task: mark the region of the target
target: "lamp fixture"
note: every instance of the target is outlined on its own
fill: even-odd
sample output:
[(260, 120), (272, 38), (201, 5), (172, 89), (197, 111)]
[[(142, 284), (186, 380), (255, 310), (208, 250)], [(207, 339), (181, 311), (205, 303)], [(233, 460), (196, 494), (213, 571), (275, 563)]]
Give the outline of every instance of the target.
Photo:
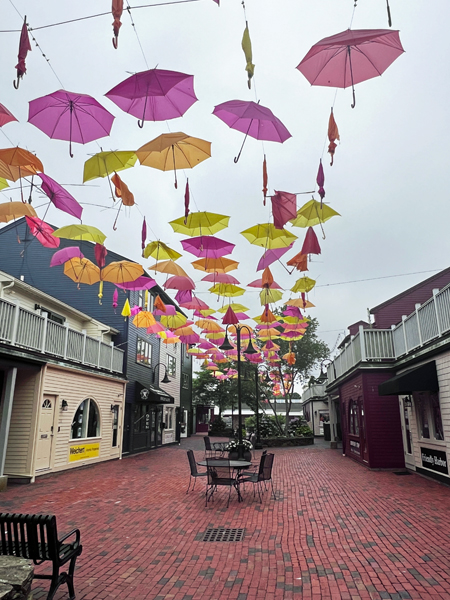
[(159, 362), (161, 363), (157, 363), (153, 369), (153, 376), (152, 381), (153, 385), (155, 383), (156, 375), (156, 368), (160, 365), (164, 366), (165, 368), (165, 373), (164, 377), (161, 381), (161, 383), (166, 384), (171, 383), (171, 381), (168, 377), (167, 372), (167, 366), (164, 364), (166, 363)]
[(61, 403), (61, 410), (65, 412), (68, 411), (68, 403), (64, 398)]
[(252, 343), (251, 338), (249, 338), (249, 342), (246, 350), (244, 350), (244, 354), (258, 354), (258, 351), (253, 347)]
[(229, 341), (227, 333), (226, 333), (224, 341), (220, 347), (219, 345), (219, 350), (227, 351), (232, 350), (234, 349), (233, 345)]
[(115, 405), (113, 404), (111, 404), (110, 408), (111, 412), (114, 412), (115, 410)]

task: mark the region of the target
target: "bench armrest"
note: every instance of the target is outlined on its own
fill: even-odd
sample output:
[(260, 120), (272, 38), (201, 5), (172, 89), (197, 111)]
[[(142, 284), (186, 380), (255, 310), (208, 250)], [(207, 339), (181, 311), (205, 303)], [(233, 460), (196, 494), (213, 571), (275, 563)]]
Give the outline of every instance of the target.
[(78, 529), (73, 529), (73, 530), (66, 534), (58, 540), (59, 544), (60, 544), (66, 540), (69, 537), (73, 535), (76, 535), (75, 545), (79, 545), (80, 541), (80, 530)]

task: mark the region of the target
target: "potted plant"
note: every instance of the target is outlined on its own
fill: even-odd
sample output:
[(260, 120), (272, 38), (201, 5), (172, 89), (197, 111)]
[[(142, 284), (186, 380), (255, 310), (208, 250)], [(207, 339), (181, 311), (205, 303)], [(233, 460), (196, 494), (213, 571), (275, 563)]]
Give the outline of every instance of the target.
[[(238, 452), (239, 444), (238, 440), (231, 440), (227, 445), (225, 449), (228, 451), (230, 460), (234, 460), (238, 459)], [(243, 458), (248, 461), (251, 461), (251, 453), (252, 445), (250, 441), (243, 439), (242, 444), (244, 447), (244, 453)]]

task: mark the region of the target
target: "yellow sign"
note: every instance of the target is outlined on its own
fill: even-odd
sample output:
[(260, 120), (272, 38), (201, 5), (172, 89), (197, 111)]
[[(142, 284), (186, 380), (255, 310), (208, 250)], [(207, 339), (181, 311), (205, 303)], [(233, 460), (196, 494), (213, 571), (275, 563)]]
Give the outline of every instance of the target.
[(74, 446), (70, 446), (69, 451), (69, 462), (99, 457), (100, 443), (93, 443), (91, 444), (86, 444)]

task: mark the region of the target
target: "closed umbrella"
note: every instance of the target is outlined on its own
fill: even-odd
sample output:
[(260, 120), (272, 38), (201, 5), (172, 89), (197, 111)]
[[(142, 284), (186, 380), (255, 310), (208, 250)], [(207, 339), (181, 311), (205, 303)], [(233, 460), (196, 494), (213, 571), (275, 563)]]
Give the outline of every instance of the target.
[(28, 52), (32, 50), (29, 38), (27, 25), (25, 16), (21, 31), (18, 54), (18, 63), (15, 67), (17, 71), (17, 79), (13, 83), (15, 90), (19, 88), (20, 81), (26, 72), (26, 67), (25, 60), (27, 56)]
[(79, 219), (81, 219), (83, 209), (76, 199), (59, 184), (49, 176), (39, 172), (38, 175), (42, 180), (41, 189), (45, 193), (56, 208), (73, 216)]
[(37, 217), (31, 216), (26, 215), (25, 218), (28, 225), (32, 234), (44, 247), (51, 248), (55, 248), (59, 247), (60, 243), (60, 239), (53, 236), (54, 230), (46, 223), (42, 220)]

